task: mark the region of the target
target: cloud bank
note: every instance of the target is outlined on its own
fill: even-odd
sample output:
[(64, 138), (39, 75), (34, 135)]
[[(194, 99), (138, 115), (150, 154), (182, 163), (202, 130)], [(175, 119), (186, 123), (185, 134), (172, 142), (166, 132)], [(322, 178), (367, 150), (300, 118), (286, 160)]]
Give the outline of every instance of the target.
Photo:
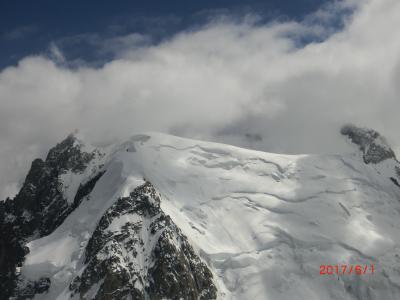
[[(342, 151), (347, 147), (337, 133), (341, 125), (350, 122), (370, 127), (382, 132), (396, 148), (400, 146), (400, 137), (398, 133), (400, 102), (400, 41), (396, 29), (400, 27), (400, 1), (394, 0), (347, 1), (335, 2), (300, 22), (285, 21), (259, 25), (255, 16), (247, 16), (239, 21), (226, 18), (219, 18), (200, 28), (182, 32), (156, 45), (149, 43), (147, 38), (134, 34), (109, 40), (107, 51), (114, 51), (117, 57), (98, 69), (81, 65), (71, 69), (57, 45), (51, 44), (51, 56), (32, 56), (24, 58), (16, 67), (10, 67), (0, 71), (0, 198), (13, 194), (23, 179), (33, 158), (45, 156), (47, 149), (76, 128), (93, 143), (104, 144), (125, 138), (135, 133), (146, 131), (159, 131), (189, 137), (223, 142), (272, 152), (291, 153), (333, 153)], [(327, 24), (346, 8), (355, 9), (345, 20), (344, 28), (333, 33)], [(310, 37), (323, 41), (304, 44), (300, 41)]]

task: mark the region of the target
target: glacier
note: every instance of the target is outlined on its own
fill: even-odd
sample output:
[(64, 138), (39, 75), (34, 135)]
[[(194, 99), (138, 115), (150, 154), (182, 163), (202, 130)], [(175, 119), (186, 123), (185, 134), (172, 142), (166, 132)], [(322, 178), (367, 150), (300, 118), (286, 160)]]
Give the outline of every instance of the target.
[[(158, 133), (147, 133), (133, 136), (124, 142), (102, 148), (89, 145), (77, 135), (73, 137), (75, 147), (92, 154), (83, 168), (70, 168), (58, 176), (60, 197), (65, 199), (68, 213), (51, 232), (29, 234), (25, 239), (28, 250), (21, 265), (17, 268), (19, 289), (27, 282), (39, 282), (44, 278), (50, 279), (46, 290), (34, 295), (34, 299), (94, 299), (103, 283), (100, 279), (81, 295), (74, 293), (70, 284), (88, 268), (87, 248), (102, 218), (118, 200), (128, 199), (133, 191), (148, 182), (153, 186), (159, 200), (160, 211), (171, 219), (172, 228), (178, 228), (170, 243), (179, 249), (187, 241), (199, 259), (198, 264), (207, 267), (211, 273), (209, 277), (216, 289), (215, 297), (219, 299), (270, 299), (275, 300), (318, 299), (400, 299), (400, 208), (399, 163), (385, 140), (380, 136), (356, 127), (349, 127), (341, 132), (350, 138), (349, 143), (354, 142), (354, 150), (347, 153), (316, 155), (285, 155), (245, 149), (227, 145), (189, 139)], [(375, 274), (346, 274), (320, 275), (320, 265), (375, 265)], [(121, 213), (106, 226), (108, 234), (120, 232), (123, 226), (139, 220), (148, 227), (155, 220), (131, 213)], [(124, 260), (143, 266), (143, 262), (125, 253)], [(146, 246), (140, 257), (151, 258), (151, 248)], [(91, 181), (88, 189), (81, 191), (81, 197), (75, 196)], [(149, 205), (154, 205), (155, 197), (150, 197)], [(137, 280), (135, 288), (142, 289)], [(364, 139), (356, 139), (357, 135), (363, 135)], [(144, 292), (143, 299), (151, 297)], [(150, 261), (147, 268), (153, 267)]]

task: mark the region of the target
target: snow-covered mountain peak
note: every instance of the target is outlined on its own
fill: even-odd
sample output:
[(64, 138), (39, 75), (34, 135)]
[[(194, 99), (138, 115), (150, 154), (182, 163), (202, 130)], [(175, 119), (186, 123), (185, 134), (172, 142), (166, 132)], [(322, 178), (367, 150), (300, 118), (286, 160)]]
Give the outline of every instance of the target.
[[(81, 151), (87, 147), (67, 139), (51, 156), (62, 158), (58, 164), (68, 165), (67, 172), (65, 168), (40, 168), (35, 170), (36, 177), (46, 176), (51, 184), (39, 191), (36, 181), (26, 181), (26, 185), (34, 185), (22, 204), (41, 203), (40, 193), (54, 192), (60, 204), (57, 225), (38, 235), (27, 232), (23, 206), (20, 215), (15, 211), (13, 199), (2, 206), (7, 221), (1, 221), (2, 229), (18, 234), (17, 244), (4, 242), (7, 251), (20, 251), (15, 263), (7, 265), (8, 270), (19, 267), (11, 281), (1, 283), (19, 297), (23, 295), (37, 299), (104, 299), (104, 295), (116, 295), (110, 299), (142, 299), (154, 297), (172, 299), (328, 299), (397, 299), (400, 294), (400, 277), (396, 268), (400, 260), (400, 193), (396, 159), (377, 159), (370, 149), (382, 141), (374, 132), (351, 128), (343, 131), (360, 146), (369, 159), (351, 155), (283, 155), (244, 149), (227, 145), (187, 139), (156, 133), (137, 134), (124, 142), (104, 148)], [(338, 274), (334, 276), (320, 276), (320, 265), (344, 265), (375, 265), (375, 273), (363, 276), (351, 274)], [(42, 228), (46, 218), (39, 219), (28, 228)], [(83, 165), (70, 162), (80, 162), (86, 155), (81, 153), (94, 153)]]

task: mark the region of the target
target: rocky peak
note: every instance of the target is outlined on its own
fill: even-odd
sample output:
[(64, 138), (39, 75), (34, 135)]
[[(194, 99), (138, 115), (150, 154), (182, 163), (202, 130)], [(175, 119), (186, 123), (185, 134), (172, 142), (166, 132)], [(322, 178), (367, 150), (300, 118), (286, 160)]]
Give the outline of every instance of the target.
[(160, 206), (160, 197), (150, 182), (146, 182), (134, 190), (129, 196), (118, 199), (104, 214), (87, 245), (85, 267), (81, 275), (76, 277), (70, 285), (72, 296), (82, 299), (182, 299), (216, 299), (216, 290), (212, 274), (205, 263), (199, 258), (185, 236), (169, 216), (165, 215)]
[(83, 143), (78, 140), (75, 136), (71, 134), (67, 138), (50, 150), (45, 161), (41, 159), (35, 159), (32, 164), (24, 183), (20, 191), (12, 201), (12, 209), (9, 213), (13, 214), (20, 219), (25, 226), (23, 231), (27, 237), (35, 232), (40, 236), (46, 235), (54, 230), (65, 218), (69, 214), (72, 207), (65, 198), (61, 190), (62, 184), (60, 176), (69, 171), (75, 173), (83, 172), (86, 168), (89, 162), (97, 155), (97, 151), (87, 152), (83, 151)]
[(341, 134), (348, 137), (351, 141), (353, 143), (359, 147), (363, 154), (363, 159), (366, 164), (372, 163), (375, 164), (379, 163), (387, 159), (396, 159), (394, 152), (388, 144), (385, 138), (376, 131), (372, 129), (365, 128), (359, 127), (352, 125), (344, 125), (341, 130)]
[(85, 152), (83, 149), (84, 144), (75, 134), (71, 134), (65, 139), (50, 150), (48, 154), (46, 159), (46, 163), (50, 166), (58, 170), (64, 170), (62, 169), (71, 170), (74, 172), (79, 172), (83, 171), (86, 167), (87, 163), (94, 157), (95, 153), (93, 152)]
[[(105, 171), (99, 172), (86, 182), (80, 185), (73, 202), (67, 201), (62, 191), (63, 182), (60, 176), (66, 172), (79, 173), (83, 172), (94, 157), (101, 154), (96, 150), (88, 152), (84, 150), (84, 144), (73, 135), (69, 135), (68, 137), (49, 151), (46, 160), (34, 159), (21, 189), (14, 199), (8, 199), (0, 204), (0, 229), (2, 233), (0, 237), (0, 267), (2, 271), (0, 275), (0, 290), (4, 291), (4, 295), (11, 297), (17, 287), (18, 276), (17, 267), (22, 265), (25, 256), (29, 251), (25, 245), (28, 240), (47, 235), (54, 231), (79, 204), (82, 199), (91, 192), (96, 182)], [(19, 292), (19, 299), (28, 299), (29, 295), (37, 291), (42, 291), (44, 285), (40, 282), (28, 283)], [(43, 282), (48, 282), (44, 277)], [(22, 298), (22, 294), (28, 294)]]

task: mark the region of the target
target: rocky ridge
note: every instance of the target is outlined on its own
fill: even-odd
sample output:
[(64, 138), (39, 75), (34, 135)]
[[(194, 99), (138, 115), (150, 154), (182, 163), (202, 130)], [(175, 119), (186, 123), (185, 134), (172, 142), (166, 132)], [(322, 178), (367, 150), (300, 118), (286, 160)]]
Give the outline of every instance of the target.
[(21, 189), (14, 199), (7, 199), (0, 203), (0, 227), (2, 233), (0, 237), (0, 281), (1, 299), (15, 298), (20, 299), (28, 299), (36, 293), (45, 292), (50, 283), (46, 277), (36, 282), (26, 281), (19, 276), (19, 268), (22, 264), (25, 256), (30, 250), (24, 245), (30, 240), (48, 235), (58, 227), (73, 210), (77, 208), (82, 200), (89, 194), (95, 183), (101, 176), (103, 172), (97, 172), (96, 168), (92, 170), (94, 174), (87, 182), (83, 182), (79, 187), (74, 201), (68, 201), (63, 192), (63, 187), (61, 176), (69, 172), (76, 174), (84, 173), (91, 161), (97, 157), (101, 157), (101, 153), (97, 150), (87, 152), (83, 150), (83, 144), (73, 135), (69, 135), (67, 138), (50, 150), (45, 160), (35, 159), (32, 164)]
[[(216, 288), (212, 280), (212, 273), (196, 254), (186, 238), (172, 220), (160, 209), (160, 197), (150, 182), (146, 182), (131, 193), (129, 197), (120, 198), (107, 211), (101, 219), (88, 243), (85, 253), (85, 267), (81, 275), (75, 278), (70, 285), (72, 296), (79, 294), (80, 299), (195, 299), (216, 299)], [(94, 291), (93, 286), (98, 287)]]

